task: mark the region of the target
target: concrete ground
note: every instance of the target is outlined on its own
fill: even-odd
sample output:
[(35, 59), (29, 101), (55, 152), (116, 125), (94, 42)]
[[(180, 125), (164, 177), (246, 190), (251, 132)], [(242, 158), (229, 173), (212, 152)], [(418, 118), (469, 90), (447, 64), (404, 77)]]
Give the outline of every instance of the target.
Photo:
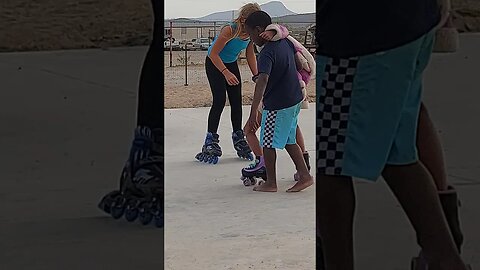
[[(120, 170), (128, 151), (135, 119), (136, 91), (138, 75), (146, 47), (106, 50), (92, 50), (0, 54), (0, 150), (0, 169), (0, 269), (163, 269), (163, 230), (112, 220), (95, 207), (100, 197), (117, 186)], [(165, 269), (314, 269), (314, 187), (295, 195), (282, 192), (292, 184), (293, 167), (284, 152), (278, 155), (280, 192), (273, 194), (258, 194), (243, 186), (239, 179), (240, 168), (248, 163), (237, 159), (231, 147), (228, 108), (224, 114), (220, 128), (221, 142), (225, 155), (218, 165), (211, 166), (195, 162), (193, 157), (200, 149), (204, 135), (207, 109), (166, 110), (166, 188)], [(480, 267), (480, 226), (479, 177), (480, 129), (476, 124), (480, 109), (475, 102), (479, 97), (477, 77), (480, 63), (480, 35), (462, 35), (460, 52), (449, 55), (434, 55), (425, 77), (425, 101), (441, 133), (446, 152), (450, 179), (458, 188), (462, 201), (462, 222), (466, 239), (463, 256), (476, 269)], [(382, 181), (375, 184), (358, 183), (357, 187), (356, 244), (357, 269), (409, 269), (409, 259), (417, 250), (413, 232), (400, 208)], [(310, 151), (314, 146), (314, 110), (302, 110), (301, 122)]]
[[(231, 137), (230, 109), (225, 110), (222, 119), (220, 131), (220, 142), (224, 154), (217, 165), (211, 165), (198, 162), (194, 159), (195, 154), (200, 151), (204, 140), (208, 108), (166, 110), (166, 154), (166, 210), (165, 243), (166, 269), (191, 269), (192, 262), (200, 269), (314, 269), (315, 255), (315, 189), (311, 187), (303, 192), (295, 194), (285, 193), (286, 189), (294, 184), (293, 175), (296, 169), (285, 151), (278, 151), (277, 170), (279, 192), (275, 194), (256, 193), (252, 191), (252, 187), (245, 187), (240, 179), (240, 170), (250, 163), (238, 158), (232, 146)], [(315, 136), (314, 103), (309, 110), (301, 110), (300, 126), (303, 130), (307, 148), (312, 154), (312, 163), (314, 158)], [(244, 106), (244, 119), (248, 118), (249, 108)]]

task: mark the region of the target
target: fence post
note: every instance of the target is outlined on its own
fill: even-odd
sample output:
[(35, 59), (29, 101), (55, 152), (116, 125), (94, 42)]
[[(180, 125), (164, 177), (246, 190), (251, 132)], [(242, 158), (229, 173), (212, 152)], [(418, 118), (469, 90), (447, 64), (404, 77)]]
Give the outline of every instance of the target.
[(184, 86), (188, 86), (188, 66), (187, 68), (188, 62), (187, 42), (185, 45), (185, 62), (184, 60), (185, 66), (185, 82)]
[(172, 67), (172, 46), (173, 26), (172, 27), (173, 22), (171, 20), (170, 22), (170, 67)]

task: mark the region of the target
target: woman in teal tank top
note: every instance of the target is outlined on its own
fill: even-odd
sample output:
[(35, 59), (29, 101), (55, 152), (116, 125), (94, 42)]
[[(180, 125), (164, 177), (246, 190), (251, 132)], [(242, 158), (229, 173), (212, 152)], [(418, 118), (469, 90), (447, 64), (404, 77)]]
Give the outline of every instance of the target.
[(252, 152), (247, 143), (242, 128), (242, 104), (241, 77), (237, 61), (241, 52), (245, 50), (248, 64), (253, 76), (258, 75), (257, 66), (253, 43), (245, 30), (244, 24), (247, 17), (254, 12), (260, 10), (260, 6), (255, 3), (250, 3), (245, 5), (241, 8), (237, 19), (223, 27), (220, 32), (215, 38), (208, 50), (205, 67), (207, 76), (212, 93), (213, 100), (208, 119), (208, 125), (206, 138), (201, 152), (196, 155), (196, 160), (212, 163), (217, 163), (222, 151), (219, 142), (218, 128), (221, 116), (228, 96), (229, 102), (231, 109), (232, 137), (233, 145), (239, 157), (251, 160), (253, 160)]

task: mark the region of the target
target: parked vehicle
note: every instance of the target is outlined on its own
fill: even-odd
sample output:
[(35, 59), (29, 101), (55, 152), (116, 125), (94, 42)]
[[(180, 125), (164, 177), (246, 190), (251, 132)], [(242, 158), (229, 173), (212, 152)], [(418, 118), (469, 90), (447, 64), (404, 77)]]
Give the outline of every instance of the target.
[[(164, 50), (170, 50), (170, 45), (172, 48), (172, 50), (180, 50), (180, 43), (173, 38), (172, 38), (170, 42), (170, 38), (167, 38), (164, 42)], [(171, 46), (170, 44), (171, 42)]]
[(211, 43), (209, 38), (201, 38), (199, 39), (198, 39), (200, 50), (208, 50), (209, 47)]
[(192, 39), (192, 44), (191, 49), (194, 50), (208, 50), (209, 47), (211, 43), (209, 38), (199, 38), (197, 39)]

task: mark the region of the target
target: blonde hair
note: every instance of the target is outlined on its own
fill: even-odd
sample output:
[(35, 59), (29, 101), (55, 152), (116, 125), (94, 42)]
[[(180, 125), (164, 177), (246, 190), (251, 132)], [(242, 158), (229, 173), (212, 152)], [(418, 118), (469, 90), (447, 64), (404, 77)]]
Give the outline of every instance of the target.
[(238, 16), (234, 21), (237, 25), (236, 31), (235, 32), (233, 36), (234, 38), (240, 36), (240, 35), (244, 30), (244, 23), (241, 22), (242, 19), (246, 19), (249, 15), (256, 11), (260, 11), (261, 9), (260, 5), (257, 3), (248, 3), (241, 7), (239, 11), (239, 15)]

